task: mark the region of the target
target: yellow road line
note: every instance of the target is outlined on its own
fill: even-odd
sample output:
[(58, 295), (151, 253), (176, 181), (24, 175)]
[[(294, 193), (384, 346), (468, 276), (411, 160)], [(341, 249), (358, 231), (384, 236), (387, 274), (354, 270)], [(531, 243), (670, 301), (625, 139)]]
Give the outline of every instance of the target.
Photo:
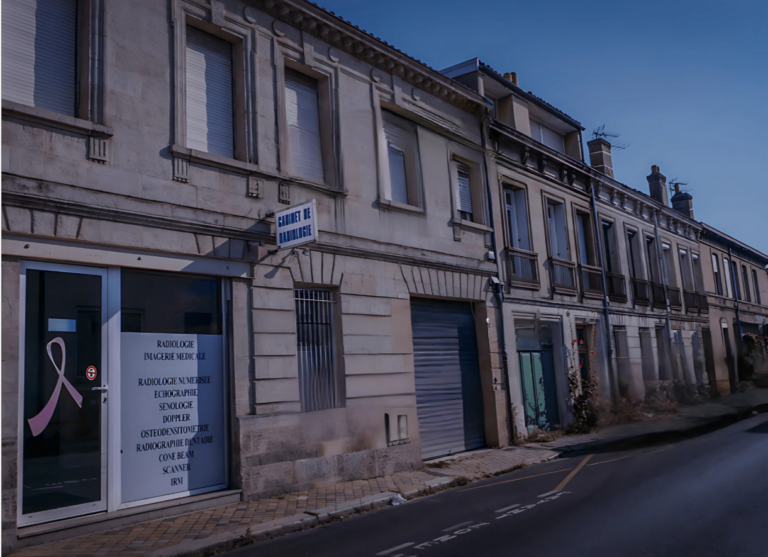
[(596, 463), (589, 464), (589, 466), (599, 465), (601, 464), (613, 462), (629, 458), (637, 457), (649, 454), (652, 454), (665, 451), (674, 447), (669, 446), (662, 449), (657, 450), (634, 455), (630, 455), (614, 459), (606, 461), (603, 461)]
[(591, 454), (586, 456), (576, 468), (572, 470), (570, 474), (555, 488), (554, 492), (561, 491), (568, 483), (586, 464), (586, 463), (595, 455)]
[(531, 476), (527, 476), (522, 478), (518, 478), (481, 486), (474, 487), (461, 490), (459, 491), (465, 491), (490, 487), (496, 486), (504, 483), (508, 483), (523, 480), (551, 474), (559, 473), (567, 471), (572, 470), (570, 467), (566, 469), (548, 472)]

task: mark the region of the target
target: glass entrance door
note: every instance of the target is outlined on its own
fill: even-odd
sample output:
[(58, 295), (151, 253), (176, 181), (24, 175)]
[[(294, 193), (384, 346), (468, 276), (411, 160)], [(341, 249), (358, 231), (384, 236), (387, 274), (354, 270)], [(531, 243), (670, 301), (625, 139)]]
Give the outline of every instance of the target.
[(19, 495), (19, 525), (26, 525), (106, 510), (107, 445), (106, 440), (107, 395), (106, 342), (106, 270), (63, 265), (23, 262), (21, 272), (21, 291), (23, 304), (21, 354), (21, 395)]

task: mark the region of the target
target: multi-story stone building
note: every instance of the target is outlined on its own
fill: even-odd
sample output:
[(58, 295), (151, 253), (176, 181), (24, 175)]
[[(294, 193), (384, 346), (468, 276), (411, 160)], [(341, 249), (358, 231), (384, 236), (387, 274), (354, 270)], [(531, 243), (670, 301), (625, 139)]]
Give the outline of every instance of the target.
[(580, 123), (518, 86), (516, 74), (501, 74), (474, 58), (443, 72), (487, 97), (494, 107), (494, 118), (489, 130), (490, 174), (499, 253), (506, 295), (503, 306), (505, 340), (510, 378), (510, 395), (518, 436), (537, 427), (549, 428), (571, 422), (571, 373), (586, 378), (594, 371), (605, 402), (623, 397), (638, 401), (659, 391), (668, 396), (696, 392), (710, 383), (704, 356), (710, 328), (698, 237), (703, 225), (668, 202), (666, 180), (655, 165), (648, 177), (650, 196), (614, 180), (610, 144), (600, 137), (589, 142), (590, 166), (583, 161)]
[[(3, 544), (5, 549), (223, 503), (415, 468), (428, 458), (486, 446), (502, 447), (538, 428), (570, 422), (572, 383), (595, 374), (606, 402), (623, 396), (638, 400), (659, 389), (726, 385), (724, 348), (707, 333), (724, 319), (735, 328), (765, 313), (764, 256), (695, 221), (684, 193), (668, 207), (665, 178), (654, 166), (649, 196), (613, 180), (609, 143), (589, 141), (590, 165), (583, 160), (581, 124), (475, 59), (440, 73), (305, 0), (216, 0), (202, 1), (6, 0), (3, 4), (2, 362)], [(760, 284), (732, 317), (712, 271), (700, 267), (729, 250)], [(313, 242), (294, 244), (295, 232), (297, 225)]]
[[(482, 121), (489, 108), (482, 96), (309, 2), (188, 1), (80, 2), (3, 2), (3, 541), (6, 548), (231, 501), (419, 467), (423, 458), (509, 442), (506, 395), (490, 279), (496, 275)], [(315, 243), (277, 250), (275, 213), (305, 203), (320, 232)]]
[[(768, 276), (766, 272), (768, 256), (749, 246), (703, 223), (700, 244), (704, 272), (703, 281), (708, 300), (712, 340), (712, 364), (721, 393), (735, 391), (740, 380), (752, 375), (756, 371), (766, 372), (765, 361), (758, 356), (757, 361), (751, 361), (746, 357), (744, 344), (741, 340), (745, 334), (768, 336), (766, 321), (768, 317)], [(684, 198), (686, 203), (691, 203), (690, 199)]]

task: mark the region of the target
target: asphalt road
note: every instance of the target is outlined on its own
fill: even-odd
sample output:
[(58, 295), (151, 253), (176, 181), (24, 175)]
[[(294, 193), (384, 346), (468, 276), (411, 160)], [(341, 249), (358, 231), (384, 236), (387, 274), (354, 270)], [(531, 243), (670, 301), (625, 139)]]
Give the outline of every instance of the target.
[(760, 415), (704, 436), (670, 445), (651, 446), (631, 451), (585, 455), (561, 459), (438, 494), (232, 551), (228, 557), (361, 556), (409, 557), (414, 556), (568, 556), (739, 557), (768, 556), (768, 416)]

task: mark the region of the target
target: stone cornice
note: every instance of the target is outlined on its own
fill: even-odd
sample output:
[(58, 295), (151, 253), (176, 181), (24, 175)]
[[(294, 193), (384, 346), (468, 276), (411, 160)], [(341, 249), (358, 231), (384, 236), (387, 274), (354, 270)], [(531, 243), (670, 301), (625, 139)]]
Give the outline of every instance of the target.
[[(18, 207), (32, 211), (42, 211), (50, 213), (142, 226), (167, 229), (175, 231), (214, 236), (251, 242), (264, 242), (271, 245), (275, 243), (272, 221), (257, 221), (253, 230), (244, 230), (240, 228), (196, 223), (180, 219), (144, 214), (112, 208), (90, 206), (80, 203), (7, 191), (3, 191), (2, 206)], [(455, 263), (447, 263), (440, 261), (445, 255), (435, 252), (432, 258), (409, 255), (409, 251), (424, 253), (423, 249), (406, 248), (402, 246), (390, 246), (403, 253), (386, 252), (387, 246), (377, 242), (358, 238), (348, 239), (336, 234), (321, 232), (320, 242), (305, 246), (314, 251), (332, 254), (427, 268), (452, 272), (459, 272), (489, 277), (496, 275), (496, 266), (481, 260), (457, 257)], [(28, 234), (16, 231), (7, 231), (24, 236)], [(333, 239), (338, 239), (342, 243), (334, 243)], [(261, 261), (269, 261), (269, 256)], [(354, 243), (360, 245), (348, 245)]]
[(403, 53), (387, 43), (357, 28), (344, 20), (313, 4), (300, 0), (251, 0), (254, 6), (274, 18), (314, 36), (331, 46), (345, 52), (383, 71), (391, 74), (414, 86), (464, 110), (478, 115), (487, 110), (486, 102), (479, 94), (466, 88), (423, 63)]
[[(685, 217), (670, 207), (666, 207), (647, 195), (618, 182), (610, 177), (595, 170), (581, 161), (576, 160), (535, 141), (518, 130), (495, 121), (492, 126), (493, 130), (518, 144), (524, 154), (521, 158), (522, 162), (516, 161), (497, 151), (493, 153), (494, 157), (508, 165), (524, 170), (573, 191), (589, 194), (592, 184), (596, 187), (596, 201), (623, 210), (644, 220), (652, 220), (653, 211), (660, 215), (659, 226), (671, 232), (695, 241), (702, 230), (702, 225), (696, 221)], [(539, 161), (546, 160), (549, 165), (559, 168), (558, 178), (552, 176), (544, 171), (546, 164), (535, 168), (526, 164), (533, 153)], [(576, 180), (584, 184), (584, 190), (575, 184)]]
[(265, 241), (274, 240), (274, 235), (271, 231), (272, 225), (268, 222), (257, 223), (253, 230), (249, 231), (233, 227), (219, 226), (166, 217), (138, 213), (111, 208), (90, 206), (79, 203), (12, 192), (3, 191), (2, 204), (27, 209), (94, 219), (111, 221), (140, 226), (146, 226), (196, 234), (205, 234), (249, 241)]

